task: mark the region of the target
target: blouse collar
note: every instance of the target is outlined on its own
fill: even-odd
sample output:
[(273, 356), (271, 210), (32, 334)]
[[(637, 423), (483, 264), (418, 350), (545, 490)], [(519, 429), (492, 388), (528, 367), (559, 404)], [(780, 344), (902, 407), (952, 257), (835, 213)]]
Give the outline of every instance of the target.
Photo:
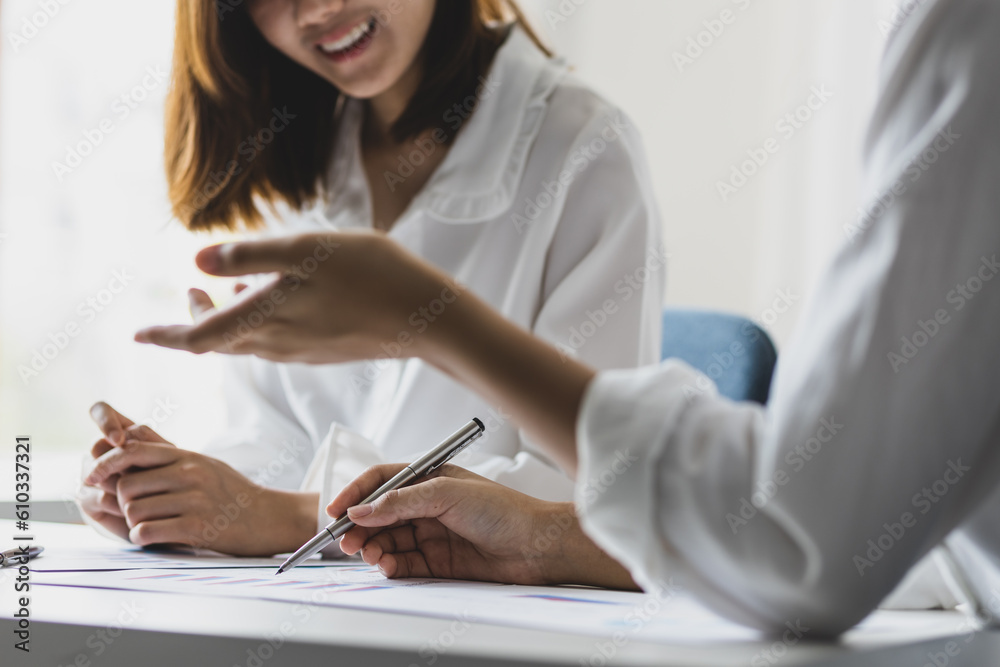
[[(505, 43), (498, 51), (490, 71), (477, 89), (478, 107), (456, 137), (446, 157), (410, 206), (410, 210), (422, 210), (440, 220), (453, 223), (482, 221), (498, 217), (510, 207), (520, 184), (530, 151), (544, 118), (549, 96), (568, 69), (562, 60), (547, 58), (522, 29), (515, 26)], [(336, 145), (328, 178), (325, 208), (328, 220), (347, 214), (357, 224), (368, 220), (368, 187), (360, 157), (360, 133), (364, 104), (358, 99), (347, 99), (341, 113)], [(455, 121), (454, 112), (446, 112), (442, 119), (442, 129)]]

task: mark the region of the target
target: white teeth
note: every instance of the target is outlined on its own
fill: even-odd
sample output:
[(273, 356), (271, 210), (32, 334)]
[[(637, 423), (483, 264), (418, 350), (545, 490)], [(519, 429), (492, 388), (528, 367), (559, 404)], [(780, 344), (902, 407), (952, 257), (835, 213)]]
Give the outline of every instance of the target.
[(326, 53), (330, 53), (344, 50), (352, 46), (369, 33), (372, 27), (371, 21), (367, 21), (357, 26), (349, 33), (336, 41), (320, 44), (320, 48)]

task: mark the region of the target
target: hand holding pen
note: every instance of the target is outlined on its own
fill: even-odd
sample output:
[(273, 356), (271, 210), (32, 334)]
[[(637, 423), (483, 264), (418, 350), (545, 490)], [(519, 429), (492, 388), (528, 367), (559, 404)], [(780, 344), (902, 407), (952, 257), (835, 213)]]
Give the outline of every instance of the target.
[[(437, 446), (403, 469), (382, 485), (362, 502), (367, 503), (373, 502), (390, 491), (402, 487), (442, 466), (482, 435), (484, 431), (484, 424), (475, 418)], [(339, 538), (351, 529), (355, 525), (346, 514), (328, 525), (319, 533), (301, 547), (278, 568), (276, 575), (295, 567)]]

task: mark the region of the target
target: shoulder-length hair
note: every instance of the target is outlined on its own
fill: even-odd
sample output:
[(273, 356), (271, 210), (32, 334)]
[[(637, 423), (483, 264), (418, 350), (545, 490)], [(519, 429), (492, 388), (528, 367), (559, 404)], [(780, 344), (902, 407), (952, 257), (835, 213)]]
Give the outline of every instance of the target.
[[(263, 219), (257, 200), (271, 204), (282, 200), (298, 211), (319, 196), (334, 147), (340, 90), (283, 54), (266, 42), (240, 0), (178, 0), (172, 78), (165, 111), (165, 166), (172, 211), (189, 230), (261, 226)], [(514, 0), (439, 0), (420, 54), (424, 61), (422, 84), (392, 129), (393, 137), (400, 142), (439, 127), (451, 142), (459, 129), (440, 123), (449, 102), (469, 96), (487, 73), (504, 36), (503, 25), (517, 21), (546, 55), (551, 55), (534, 34)]]

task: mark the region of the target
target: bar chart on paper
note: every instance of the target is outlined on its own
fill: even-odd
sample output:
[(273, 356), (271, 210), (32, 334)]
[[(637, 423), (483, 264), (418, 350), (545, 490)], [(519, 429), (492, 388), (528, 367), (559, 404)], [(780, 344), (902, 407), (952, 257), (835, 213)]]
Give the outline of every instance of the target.
[(242, 568), (238, 570), (129, 570), (73, 573), (67, 572), (40, 573), (36, 581), (37, 586), (71, 586), (258, 599), (389, 612), (582, 634), (597, 637), (625, 636), (660, 642), (743, 641), (759, 637), (755, 632), (722, 620), (683, 595), (654, 596), (628, 592), (569, 587), (535, 587), (430, 579), (388, 580), (374, 567), (356, 563), (324, 568), (299, 568), (277, 577), (273, 569)]

